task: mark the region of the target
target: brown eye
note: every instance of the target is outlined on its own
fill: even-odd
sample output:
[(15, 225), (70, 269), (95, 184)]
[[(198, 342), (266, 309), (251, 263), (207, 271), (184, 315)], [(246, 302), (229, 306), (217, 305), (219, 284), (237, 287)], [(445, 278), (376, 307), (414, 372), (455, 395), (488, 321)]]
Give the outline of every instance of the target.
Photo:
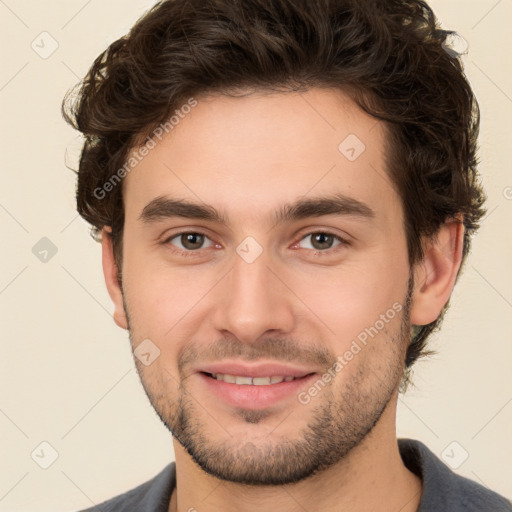
[(323, 233), (317, 233), (312, 235), (312, 244), (315, 249), (321, 250), (330, 248), (334, 240), (334, 236), (329, 234)]
[(180, 241), (185, 248), (190, 250), (199, 249), (204, 241), (205, 236), (198, 233), (186, 233), (181, 235), (180, 236)]
[[(176, 252), (184, 254), (189, 253), (199, 252), (200, 249), (206, 248), (212, 246), (213, 244), (206, 235), (198, 232), (181, 232), (183, 233), (178, 233), (168, 238), (164, 243), (171, 245)], [(204, 245), (206, 240), (209, 240), (209, 245)]]
[[(338, 245), (349, 245), (345, 240), (338, 236), (330, 233), (324, 232), (317, 232), (306, 235), (301, 241), (301, 242), (311, 237), (311, 247), (306, 247), (317, 251), (324, 252)], [(337, 241), (339, 243), (334, 243)]]

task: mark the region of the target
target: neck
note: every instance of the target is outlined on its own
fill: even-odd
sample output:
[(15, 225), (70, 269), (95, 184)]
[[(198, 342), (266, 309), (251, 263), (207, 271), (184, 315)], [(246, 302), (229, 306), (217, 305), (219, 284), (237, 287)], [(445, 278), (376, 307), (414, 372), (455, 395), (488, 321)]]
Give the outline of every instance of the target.
[(421, 479), (405, 467), (399, 452), (395, 429), (396, 401), (392, 399), (373, 430), (342, 460), (329, 468), (298, 483), (279, 486), (249, 486), (220, 480), (204, 472), (192, 459), (179, 442), (174, 439), (177, 484), (170, 503), (169, 512), (187, 512), (191, 510), (237, 512), (241, 510), (252, 512), (275, 509), (285, 512), (296, 511), (298, 506), (304, 510), (321, 510), (325, 512), (371, 510), (376, 512), (394, 510), (405, 512), (416, 512), (420, 503), (422, 488)]

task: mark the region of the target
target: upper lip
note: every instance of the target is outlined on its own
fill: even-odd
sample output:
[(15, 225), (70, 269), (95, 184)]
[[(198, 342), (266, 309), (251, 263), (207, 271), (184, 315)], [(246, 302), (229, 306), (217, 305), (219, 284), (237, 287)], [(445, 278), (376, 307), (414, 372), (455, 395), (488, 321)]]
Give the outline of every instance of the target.
[(220, 362), (202, 366), (196, 370), (202, 372), (213, 374), (225, 374), (237, 376), (253, 377), (284, 376), (282, 377), (292, 376), (298, 378), (316, 372), (306, 369), (272, 362), (253, 364), (244, 364), (233, 362)]

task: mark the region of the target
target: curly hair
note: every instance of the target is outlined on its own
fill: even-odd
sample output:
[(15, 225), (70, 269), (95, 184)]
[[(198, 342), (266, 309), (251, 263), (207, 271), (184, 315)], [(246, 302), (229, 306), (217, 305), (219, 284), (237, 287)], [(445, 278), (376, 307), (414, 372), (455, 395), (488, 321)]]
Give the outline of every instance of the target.
[[(465, 229), (461, 269), (469, 251), (471, 238), (485, 212), (485, 195), (479, 182), (476, 153), (480, 118), (478, 105), (456, 53), (449, 50), (448, 43), (454, 32), (441, 29), (435, 15), (424, 0), (162, 0), (141, 17), (127, 35), (117, 40), (98, 56), (82, 82), (65, 96), (62, 109), (65, 119), (83, 134), (85, 138), (77, 174), (77, 211), (91, 226), (96, 238), (103, 227), (110, 227), (116, 260), (121, 270), (124, 217), (122, 186), (111, 186), (107, 195), (97, 193), (125, 164), (131, 150), (142, 145), (157, 126), (167, 121), (172, 113), (193, 96), (211, 93), (233, 95), (258, 90), (283, 92), (304, 91), (314, 87), (334, 88), (345, 92), (364, 112), (384, 122), (387, 134), (386, 160), (387, 172), (402, 201), (410, 267), (424, 259), (424, 241), (433, 238), (444, 221), (461, 215)], [(418, 358), (433, 352), (425, 350), (427, 338), (440, 324), (448, 303), (436, 321), (413, 329), (405, 361), (406, 373)]]

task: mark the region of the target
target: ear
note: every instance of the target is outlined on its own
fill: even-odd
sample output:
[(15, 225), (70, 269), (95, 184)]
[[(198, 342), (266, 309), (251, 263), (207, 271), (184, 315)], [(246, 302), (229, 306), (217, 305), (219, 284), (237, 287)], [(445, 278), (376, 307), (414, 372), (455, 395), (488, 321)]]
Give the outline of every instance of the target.
[(437, 234), (432, 240), (426, 243), (423, 260), (414, 269), (414, 289), (411, 310), (411, 325), (425, 325), (435, 321), (439, 316), (443, 308), (448, 301), (452, 292), (461, 263), (464, 237), (464, 227), (461, 215), (454, 219), (451, 219), (442, 225)]
[(126, 312), (124, 308), (123, 297), (122, 290), (118, 280), (119, 270), (115, 261), (110, 228), (102, 228), (101, 236), (103, 272), (108, 292), (114, 304), (114, 312), (113, 317), (116, 324), (121, 328), (128, 329), (128, 324)]

